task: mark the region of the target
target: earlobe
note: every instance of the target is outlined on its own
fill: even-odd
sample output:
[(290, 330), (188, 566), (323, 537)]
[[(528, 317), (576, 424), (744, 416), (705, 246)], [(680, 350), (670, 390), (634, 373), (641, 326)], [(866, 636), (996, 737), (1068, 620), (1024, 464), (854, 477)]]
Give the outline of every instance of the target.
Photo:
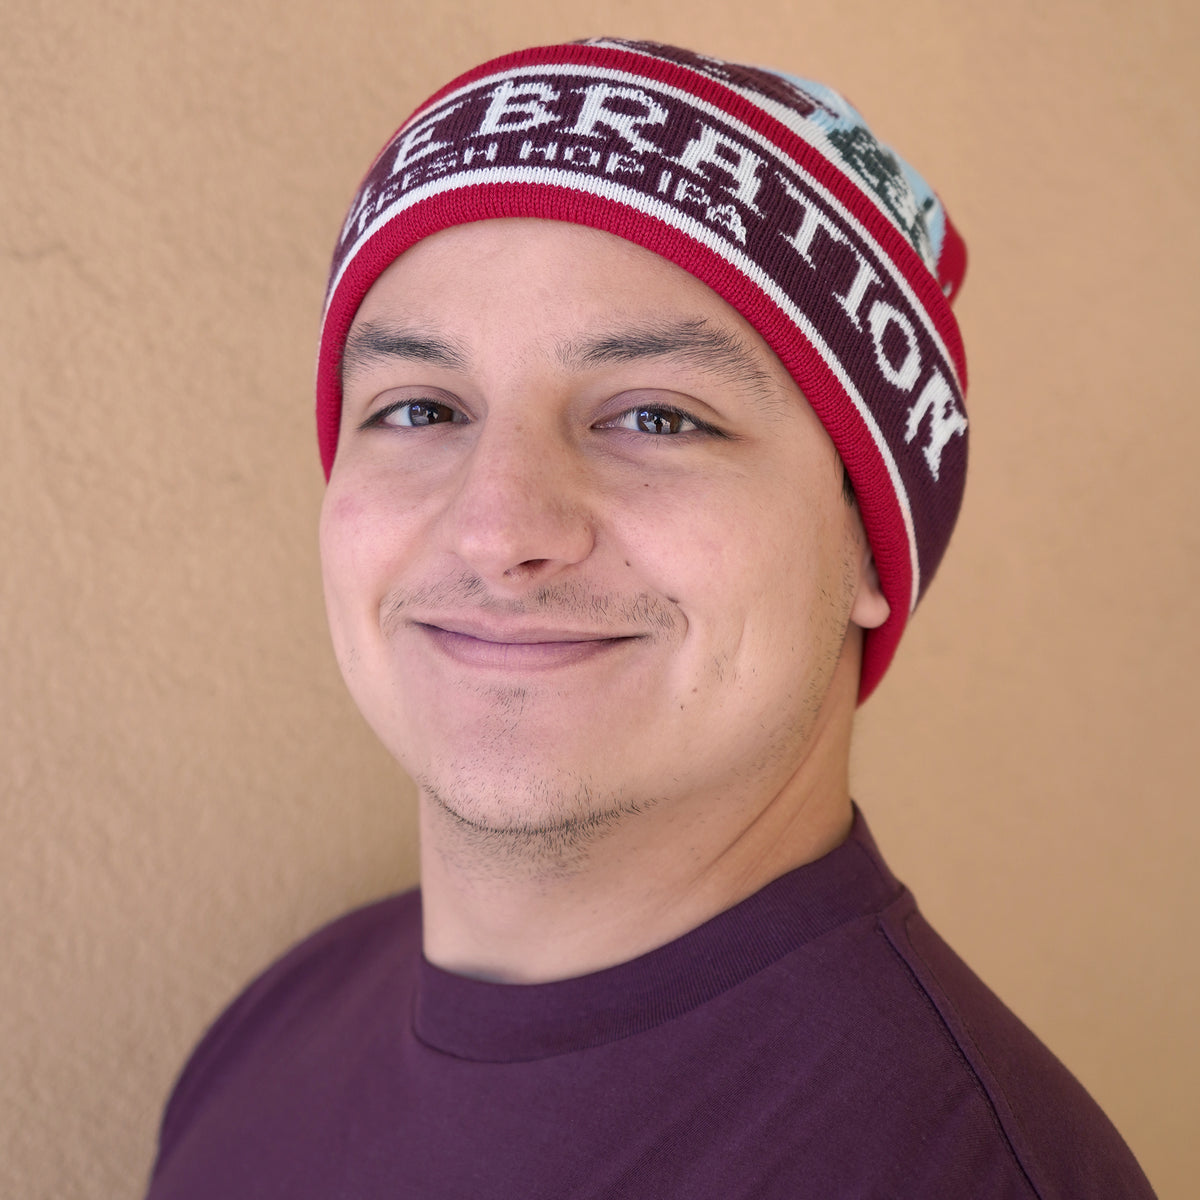
[(864, 629), (874, 629), (882, 625), (890, 614), (890, 606), (881, 589), (877, 570), (869, 547), (864, 543), (861, 552), (858, 577), (858, 586), (850, 616), (853, 623)]

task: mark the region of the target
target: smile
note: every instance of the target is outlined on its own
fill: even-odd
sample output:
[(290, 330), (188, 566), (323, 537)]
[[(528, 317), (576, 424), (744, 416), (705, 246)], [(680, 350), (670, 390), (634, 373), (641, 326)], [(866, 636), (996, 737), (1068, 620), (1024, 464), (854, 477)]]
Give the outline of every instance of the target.
[(422, 622), (414, 624), (443, 655), (465, 666), (506, 670), (540, 670), (577, 664), (604, 655), (636, 640), (638, 636), (601, 634), (549, 629), (527, 630), (490, 630), (455, 628)]

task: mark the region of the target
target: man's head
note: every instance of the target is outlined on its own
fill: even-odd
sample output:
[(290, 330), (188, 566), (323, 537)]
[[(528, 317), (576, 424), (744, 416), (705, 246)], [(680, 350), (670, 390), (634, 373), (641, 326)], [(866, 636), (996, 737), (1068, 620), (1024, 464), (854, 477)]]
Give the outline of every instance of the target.
[(441, 230), (497, 218), (540, 218), (598, 229), (638, 245), (685, 270), (737, 311), (769, 347), (825, 427), (853, 485), (890, 615), (865, 641), (859, 695), (865, 699), (887, 667), (907, 618), (939, 563), (960, 504), (966, 462), (965, 362), (948, 298), (957, 288), (965, 261), (961, 243), (924, 181), (872, 138), (856, 111), (825, 87), (650, 44), (601, 40), (526, 51), (483, 65), (445, 87), (409, 119), (376, 160), (350, 210), (334, 260), (323, 330), (318, 379), (318, 420), (325, 470), (333, 466), (342, 418), (342, 354), (365, 297), (394, 260)]
[(327, 601), (337, 653), (359, 708), (432, 800), (483, 839), (536, 837), (560, 853), (635, 808), (686, 797), (690, 812), (703, 810), (697, 796), (778, 795), (832, 719), (852, 712), (859, 682), (860, 630), (880, 626), (888, 614), (856, 511), (843, 500), (840, 464), (830, 438), (777, 356), (736, 310), (683, 269), (612, 234), (562, 222), (522, 218), (479, 222), (438, 232), (414, 246), (384, 271), (359, 307), (344, 350), (342, 427), (321, 525)]

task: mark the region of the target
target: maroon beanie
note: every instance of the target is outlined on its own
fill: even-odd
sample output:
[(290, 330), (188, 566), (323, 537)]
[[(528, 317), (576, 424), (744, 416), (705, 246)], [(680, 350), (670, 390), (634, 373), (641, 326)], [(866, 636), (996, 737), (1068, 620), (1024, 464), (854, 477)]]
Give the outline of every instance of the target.
[(855, 109), (824, 85), (652, 43), (600, 39), (525, 50), (487, 63), (454, 80), (414, 112), (380, 153), (355, 196), (334, 255), (321, 336), (317, 383), (317, 422), (322, 461), (328, 475), (336, 452), (341, 406), (340, 358), (355, 312), (375, 280), (406, 248), (441, 229), (494, 217), (536, 217), (576, 223), (611, 232), (671, 260), (713, 289), (749, 321), (783, 362), (831, 436), (854, 488), (891, 616), (865, 640), (859, 700), (870, 694), (891, 660), (904, 627), (940, 562), (960, 507), (966, 467), (965, 357), (950, 303), (965, 269), (965, 249), (936, 196), (915, 171), (874, 138)]

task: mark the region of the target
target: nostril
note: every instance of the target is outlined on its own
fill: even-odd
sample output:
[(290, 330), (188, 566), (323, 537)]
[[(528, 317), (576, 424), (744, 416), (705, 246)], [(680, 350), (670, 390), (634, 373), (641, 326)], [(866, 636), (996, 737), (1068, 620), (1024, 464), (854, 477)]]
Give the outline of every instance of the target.
[(507, 569), (504, 574), (509, 577), (516, 577), (523, 573), (534, 573), (544, 568), (552, 560), (545, 558), (538, 558), (523, 561)]

